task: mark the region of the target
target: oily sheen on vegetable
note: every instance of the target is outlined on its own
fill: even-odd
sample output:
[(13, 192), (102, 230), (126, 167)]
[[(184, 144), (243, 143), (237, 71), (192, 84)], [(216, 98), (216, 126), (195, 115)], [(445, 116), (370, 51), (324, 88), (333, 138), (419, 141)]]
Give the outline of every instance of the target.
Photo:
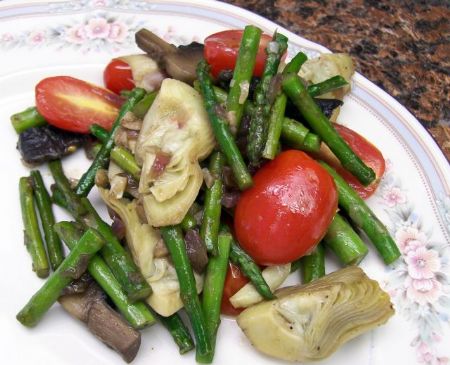
[(236, 208), (235, 214), (234, 225), (237, 238), (243, 249), (253, 257), (258, 264), (264, 265), (285, 264), (297, 259), (311, 251), (324, 235), (337, 209), (337, 194), (334, 183), (328, 173), (315, 161), (302, 151), (289, 150), (279, 154), (276, 158), (265, 165), (254, 176), (254, 186), (243, 192)]

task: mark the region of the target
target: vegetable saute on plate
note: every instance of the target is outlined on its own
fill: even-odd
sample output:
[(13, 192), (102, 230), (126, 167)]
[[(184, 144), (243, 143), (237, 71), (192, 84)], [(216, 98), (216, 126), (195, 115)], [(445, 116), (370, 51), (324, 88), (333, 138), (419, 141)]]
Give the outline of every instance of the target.
[[(136, 32), (136, 43), (145, 53), (114, 58), (104, 69), (105, 88), (67, 76), (53, 76), (40, 81), (35, 88), (36, 104), (10, 117), (18, 136), (18, 148), (24, 161), (32, 167), (31, 175), (20, 179), (19, 185), (25, 240), (37, 276), (48, 279), (16, 316), (23, 326), (34, 327), (56, 301), (71, 315), (86, 324), (89, 331), (131, 363), (142, 344), (139, 330), (158, 321), (169, 331), (181, 354), (195, 349), (197, 363), (213, 362), (221, 313), (237, 317), (237, 324), (257, 350), (277, 358), (302, 362), (326, 358), (348, 340), (386, 322), (394, 313), (388, 294), (358, 266), (369, 251), (368, 239), (386, 264), (392, 264), (401, 254), (387, 230), (364, 201), (376, 190), (386, 166), (381, 152), (363, 136), (335, 122), (355, 70), (348, 54), (326, 54), (310, 60), (302, 51), (286, 63), (288, 40), (281, 32), (269, 36), (251, 24), (243, 30), (228, 30), (211, 35), (203, 42), (175, 47), (144, 28)], [(82, 146), (93, 163), (77, 182), (66, 178), (61, 160)], [(87, 197), (93, 188), (97, 190), (111, 215), (112, 223), (104, 221)], [(49, 194), (37, 166), (47, 162), (55, 182)], [(332, 254), (343, 264), (341, 269), (325, 276), (325, 255)], [(72, 221), (55, 222), (51, 204), (60, 205), (72, 215)], [(281, 288), (287, 276), (301, 270), (302, 285)], [(194, 339), (179, 313), (186, 312)]]

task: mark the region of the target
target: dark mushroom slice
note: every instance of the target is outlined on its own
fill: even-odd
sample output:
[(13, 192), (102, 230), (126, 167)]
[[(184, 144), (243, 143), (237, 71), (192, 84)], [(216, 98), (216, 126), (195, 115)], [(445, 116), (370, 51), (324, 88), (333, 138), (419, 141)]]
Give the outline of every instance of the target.
[(193, 268), (197, 273), (201, 274), (205, 268), (208, 263), (208, 259), (206, 247), (197, 229), (188, 229), (185, 235), (185, 239), (186, 249), (189, 259)]
[(136, 44), (152, 58), (158, 63), (160, 67), (164, 69), (169, 76), (175, 79), (192, 84), (197, 77), (196, 74), (196, 67), (198, 63), (203, 57), (203, 45), (194, 41), (191, 44), (177, 47), (165, 41), (147, 29), (140, 29), (135, 35)]
[(83, 293), (66, 295), (61, 296), (58, 301), (66, 311), (74, 317), (85, 323), (91, 332), (104, 343), (121, 355), (124, 360), (129, 364), (135, 358), (139, 349), (141, 341), (141, 336), (139, 332), (134, 329), (118, 314), (105, 302), (105, 295), (95, 282), (92, 282), (88, 288)]
[[(319, 107), (327, 118), (331, 117), (335, 109), (343, 105), (342, 101), (338, 99), (328, 99), (314, 98), (314, 100)], [(296, 120), (303, 121), (303, 118), (296, 108), (292, 103), (288, 102), (286, 110), (286, 116)]]

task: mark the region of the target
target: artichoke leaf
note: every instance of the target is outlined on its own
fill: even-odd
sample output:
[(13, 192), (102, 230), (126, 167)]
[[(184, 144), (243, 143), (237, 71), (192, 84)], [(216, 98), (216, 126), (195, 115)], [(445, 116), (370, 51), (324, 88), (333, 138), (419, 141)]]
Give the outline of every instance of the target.
[(123, 56), (117, 58), (129, 64), (131, 70), (134, 83), (137, 87), (143, 88), (147, 91), (153, 91), (155, 88), (149, 87), (148, 83), (146, 79), (147, 75), (152, 75), (157, 73), (161, 73), (157, 63), (146, 54), (135, 54), (131, 55)]
[(146, 115), (136, 145), (135, 155), (137, 162), (143, 166), (139, 186), (139, 193), (143, 196), (144, 208), (148, 220), (154, 226), (172, 225), (180, 223), (198, 194), (201, 186), (200, 169), (199, 161), (207, 157), (215, 146), (215, 139), (201, 97), (195, 89), (180, 81), (172, 79), (165, 79), (155, 100)]
[(276, 292), (277, 299), (261, 303), (246, 309), (237, 318), (238, 324), (254, 346), (262, 352), (268, 355), (285, 360), (302, 362), (319, 360), (329, 356), (340, 346), (355, 337), (386, 322), (395, 313), (390, 300), (389, 295), (382, 290), (377, 282), (368, 278), (362, 269), (356, 266), (349, 266), (305, 285), (281, 289)]
[[(235, 308), (246, 308), (252, 305), (260, 302), (264, 300), (264, 299), (258, 292), (254, 286), (250, 281), (229, 299), (231, 303)], [(278, 265), (266, 267), (262, 272), (262, 275), (270, 288), (272, 292), (273, 291), (281, 286), (286, 279), (290, 273), (291, 264), (290, 263), (283, 265)]]

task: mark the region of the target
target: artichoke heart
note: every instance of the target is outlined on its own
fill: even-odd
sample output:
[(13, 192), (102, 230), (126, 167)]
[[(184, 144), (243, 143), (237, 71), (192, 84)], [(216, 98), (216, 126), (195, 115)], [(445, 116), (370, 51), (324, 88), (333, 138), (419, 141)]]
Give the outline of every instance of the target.
[(135, 155), (137, 160), (142, 166), (142, 170), (139, 187), (139, 192), (143, 197), (144, 207), (147, 218), (152, 226), (166, 226), (180, 223), (197, 196), (203, 180), (199, 162), (210, 154), (215, 145), (215, 140), (201, 97), (195, 89), (180, 81), (172, 79), (165, 79), (155, 100), (145, 117), (136, 145)]
[(281, 289), (276, 294), (278, 299), (261, 303), (246, 309), (238, 316), (237, 321), (240, 327), (255, 347), (262, 352), (268, 355), (285, 360), (303, 362), (323, 359), (333, 353), (341, 345), (353, 338), (377, 326), (385, 323), (394, 313), (388, 294), (384, 292), (376, 281), (369, 279), (360, 267), (350, 266), (305, 285)]
[[(158, 230), (145, 223), (141, 223), (136, 208), (137, 200), (130, 201), (126, 199), (117, 199), (106, 189), (98, 187), (101, 197), (108, 206), (117, 213), (125, 225), (126, 231), (126, 240), (134, 261), (141, 271), (152, 289), (152, 293), (147, 299), (148, 304), (159, 314), (163, 316), (169, 316), (175, 313), (184, 306), (180, 296), (180, 291), (179, 284), (175, 269), (170, 260), (166, 257), (154, 258), (154, 251), (157, 244), (162, 239)], [(203, 276), (194, 273), (197, 289), (200, 294), (203, 287)]]

